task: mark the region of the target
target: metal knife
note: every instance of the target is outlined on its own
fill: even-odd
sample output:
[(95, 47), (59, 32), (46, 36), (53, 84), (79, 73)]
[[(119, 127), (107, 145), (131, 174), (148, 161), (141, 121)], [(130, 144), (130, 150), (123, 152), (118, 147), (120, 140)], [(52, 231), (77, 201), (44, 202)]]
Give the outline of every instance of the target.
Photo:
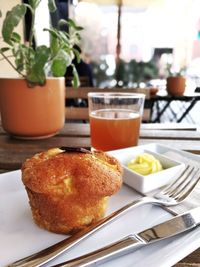
[(65, 267), (92, 266), (109, 260), (129, 253), (145, 245), (147, 245), (160, 240), (175, 236), (179, 234), (190, 230), (200, 224), (200, 206), (180, 215), (176, 216), (171, 219), (139, 233), (130, 235), (118, 241), (100, 249), (71, 260), (52, 266), (53, 267)]

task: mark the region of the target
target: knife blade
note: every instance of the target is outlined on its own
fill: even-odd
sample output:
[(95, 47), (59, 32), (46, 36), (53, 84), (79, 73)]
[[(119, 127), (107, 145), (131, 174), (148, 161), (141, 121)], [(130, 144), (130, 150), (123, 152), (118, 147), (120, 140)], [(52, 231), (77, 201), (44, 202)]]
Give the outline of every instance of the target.
[(180, 215), (176, 216), (173, 218), (162, 223), (156, 225), (137, 234), (132, 234), (114, 243), (108, 245), (92, 252), (62, 263), (51, 266), (54, 267), (65, 267), (92, 266), (109, 260), (129, 253), (146, 245), (154, 243), (167, 238), (173, 237), (182, 233), (190, 230), (194, 228), (200, 224), (200, 206)]

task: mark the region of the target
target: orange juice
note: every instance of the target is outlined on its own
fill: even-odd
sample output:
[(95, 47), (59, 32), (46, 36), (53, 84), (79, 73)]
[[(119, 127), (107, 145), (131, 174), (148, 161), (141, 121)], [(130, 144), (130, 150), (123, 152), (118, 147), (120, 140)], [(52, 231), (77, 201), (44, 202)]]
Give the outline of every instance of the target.
[(131, 110), (115, 109), (104, 109), (91, 112), (90, 117), (90, 121), (91, 141), (92, 147), (96, 149), (105, 151), (123, 148), (137, 145), (139, 136), (140, 124), (141, 119), (139, 114), (135, 113)]

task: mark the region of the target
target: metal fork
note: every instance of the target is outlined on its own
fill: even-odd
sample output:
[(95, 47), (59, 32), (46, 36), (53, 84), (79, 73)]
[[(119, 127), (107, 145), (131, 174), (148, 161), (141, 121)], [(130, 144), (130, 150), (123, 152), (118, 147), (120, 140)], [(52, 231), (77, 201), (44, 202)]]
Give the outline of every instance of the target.
[(145, 196), (126, 205), (101, 220), (81, 231), (48, 248), (22, 259), (8, 265), (14, 267), (18, 266), (23, 267), (36, 266), (40, 266), (48, 262), (67, 250), (71, 248), (90, 235), (109, 223), (113, 221), (126, 212), (136, 207), (146, 204), (153, 204), (165, 206), (169, 206), (176, 205), (182, 202), (192, 191), (200, 179), (200, 172), (199, 168), (192, 166), (188, 165), (175, 181), (170, 184), (171, 185), (166, 186), (159, 192), (150, 197), (149, 196)]

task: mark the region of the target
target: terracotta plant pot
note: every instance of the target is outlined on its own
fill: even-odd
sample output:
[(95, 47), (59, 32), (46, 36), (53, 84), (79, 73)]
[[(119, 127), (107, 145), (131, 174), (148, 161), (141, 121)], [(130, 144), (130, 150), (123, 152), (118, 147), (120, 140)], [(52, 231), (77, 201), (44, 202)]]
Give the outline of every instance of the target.
[(177, 76), (173, 77), (168, 77), (167, 79), (167, 83), (166, 87), (168, 94), (172, 95), (173, 96), (179, 96), (183, 95), (185, 91), (186, 81), (185, 77), (180, 76)]
[(65, 89), (64, 78), (49, 78), (44, 86), (38, 86), (31, 88), (27, 87), (27, 83), (24, 79), (16, 78), (0, 78), (0, 108), (2, 124), (5, 131), (18, 138), (29, 139), (33, 139), (46, 138), (54, 135), (63, 127), (65, 118)]

